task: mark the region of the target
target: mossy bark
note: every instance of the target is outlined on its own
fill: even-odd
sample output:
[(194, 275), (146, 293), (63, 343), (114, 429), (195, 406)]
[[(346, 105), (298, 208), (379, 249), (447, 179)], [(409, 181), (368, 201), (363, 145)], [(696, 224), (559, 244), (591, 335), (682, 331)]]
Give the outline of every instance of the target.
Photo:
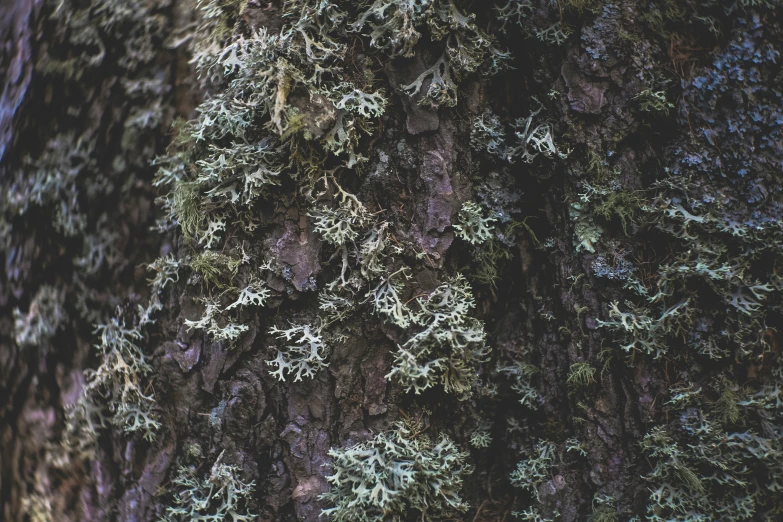
[[(70, 236), (57, 227), (54, 199), (22, 210), (4, 202), (1, 241), (5, 262), (0, 287), (0, 519), (156, 521), (170, 502), (176, 466), (206, 456), (198, 469), (205, 474), (220, 453), (257, 487), (249, 509), (262, 520), (317, 520), (325, 504), (317, 497), (327, 489), (328, 449), (365, 440), (402, 419), (418, 419), (431, 434), (447, 433), (470, 457), (475, 470), (466, 480), (462, 496), (472, 505), (464, 520), (506, 520), (532, 506), (547, 516), (570, 522), (596, 514), (596, 495), (614, 496), (608, 520), (644, 519), (651, 499), (647, 476), (654, 466), (639, 443), (654, 426), (674, 424), (666, 405), (671, 384), (687, 383), (707, 389), (719, 376), (755, 389), (773, 380), (769, 370), (778, 364), (779, 305), (770, 305), (766, 319), (750, 323), (766, 348), (758, 358), (699, 359), (689, 343), (694, 335), (723, 334), (719, 326), (727, 297), (695, 284), (686, 291), (693, 299), (721, 300), (709, 323), (695, 321), (683, 333), (667, 334), (665, 356), (621, 350), (627, 342), (607, 328), (610, 304), (631, 296), (619, 273), (627, 260), (635, 265), (634, 276), (654, 294), (660, 266), (688, 251), (687, 239), (666, 230), (648, 207), (666, 198), (660, 183), (687, 164), (705, 192), (730, 192), (733, 182), (714, 181), (715, 171), (748, 168), (736, 193), (781, 202), (779, 173), (757, 175), (760, 188), (752, 186), (753, 170), (780, 167), (780, 141), (756, 142), (765, 130), (740, 141), (716, 119), (755, 119), (754, 102), (771, 107), (761, 118), (776, 114), (782, 100), (771, 84), (781, 79), (779, 67), (753, 56), (727, 66), (725, 57), (744, 52), (737, 45), (781, 47), (780, 15), (773, 7), (739, 5), (729, 12), (709, 2), (710, 24), (669, 2), (639, 1), (563, 2), (562, 22), (571, 32), (562, 46), (537, 40), (532, 25), (544, 29), (552, 16), (548, 1), (536, 3), (522, 27), (512, 23), (498, 40), (513, 53), (512, 68), (491, 77), (470, 74), (460, 82), (457, 106), (431, 109), (402, 89), (437, 60), (440, 51), (422, 39), (413, 58), (378, 57), (390, 103), (371, 136), (360, 144), (369, 163), (340, 179), (368, 208), (394, 223), (394, 240), (416, 245), (422, 255), (402, 259), (412, 269), (405, 300), (428, 294), (455, 273), (476, 274), (473, 245), (454, 236), (461, 205), (476, 200), (509, 211), (518, 225), (492, 285), (473, 280), (477, 317), (485, 322), (492, 354), (482, 366), (473, 396), (463, 401), (437, 387), (416, 396), (389, 379), (396, 347), (408, 340), (405, 332), (364, 309), (342, 323), (325, 370), (302, 382), (280, 382), (268, 373), (275, 340), (268, 329), (318, 315), (317, 292), (333, 275), (332, 248), (315, 233), (306, 201), (295, 187), (260, 205), (263, 225), (246, 250), (267, 251), (284, 270), (265, 279), (274, 297), (248, 320), (249, 331), (231, 348), (183, 325), (203, 312), (198, 288), (183, 278), (164, 293), (163, 310), (144, 341), (153, 369), (148, 391), (154, 392), (161, 427), (154, 443), (110, 427), (100, 433), (96, 453), (88, 460), (58, 451), (67, 407), (74, 403), (84, 383), (83, 370), (96, 367), (92, 325), (118, 307), (132, 311), (149, 296), (143, 264), (187, 246), (179, 230), (152, 232), (156, 217), (153, 158), (167, 149), (173, 117), (191, 118), (202, 95), (185, 48), (172, 45), (195, 17), (195, 6), (175, 0), (142, 1), (150, 33), (138, 35), (133, 17), (94, 30), (103, 47), (73, 37), (83, 22), (65, 26), (52, 6), (36, 0), (17, 0), (1, 8), (0, 191), (32, 184), (35, 159), (64, 153), (46, 143), (84, 144), (84, 154), (69, 160), (84, 228)], [(538, 156), (532, 163), (495, 162), (470, 144), (473, 122), (489, 108), (508, 124), (537, 110), (542, 100), (564, 158)], [(69, 318), (52, 339), (35, 347), (20, 347), (15, 338), (13, 309), (25, 310), (42, 284), (63, 289)], [(540, 439), (558, 445), (557, 461), (535, 495), (511, 485), (510, 474)], [(589, 217), (601, 235), (585, 249), (573, 205), (586, 190), (609, 182), (620, 197), (600, 199), (603, 205)], [(731, 66), (769, 88), (757, 101), (741, 86), (727, 86), (725, 96), (706, 102), (706, 79)], [(284, 23), (280, 2), (241, 2), (244, 28), (277, 31)], [(519, 363), (536, 366), (534, 408), (520, 404), (512, 377), (496, 368)], [(638, 94), (649, 87), (653, 77), (675, 107), (654, 112), (640, 109)], [(109, 234), (111, 250), (92, 272), (77, 261)], [(573, 364), (590, 363), (597, 371), (579, 387), (568, 383)], [(473, 448), (469, 440), (479, 425), (489, 425), (493, 443), (487, 448)], [(764, 497), (751, 519), (779, 516), (780, 502)], [(491, 6), (474, 5), (480, 25), (498, 29)], [(746, 267), (748, 274), (777, 273), (775, 258)], [(320, 109), (293, 94), (287, 99), (307, 117)], [(757, 207), (743, 201), (732, 215), (740, 221)], [(566, 450), (566, 439), (577, 439), (587, 451), (582, 456)], [(48, 504), (54, 518), (35, 518), (36, 502)], [(356, 41), (354, 52), (372, 54), (367, 42)], [(728, 248), (754, 247), (733, 236)], [(150, 46), (127, 48), (131, 36)], [(779, 210), (764, 207), (770, 222)]]

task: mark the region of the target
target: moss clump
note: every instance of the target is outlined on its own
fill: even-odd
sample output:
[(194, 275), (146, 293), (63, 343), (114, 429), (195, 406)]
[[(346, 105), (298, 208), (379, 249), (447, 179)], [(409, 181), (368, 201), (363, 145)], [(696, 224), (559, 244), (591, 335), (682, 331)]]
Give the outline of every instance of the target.
[[(237, 273), (241, 260), (224, 254), (209, 250), (207, 250), (196, 255), (189, 263), (191, 268), (202, 277), (207, 284), (221, 289), (226, 288)], [(228, 283), (226, 280), (228, 275)]]
[(571, 365), (567, 379), (567, 383), (574, 388), (583, 388), (595, 382), (594, 376), (596, 371), (596, 369), (588, 363), (580, 362)]

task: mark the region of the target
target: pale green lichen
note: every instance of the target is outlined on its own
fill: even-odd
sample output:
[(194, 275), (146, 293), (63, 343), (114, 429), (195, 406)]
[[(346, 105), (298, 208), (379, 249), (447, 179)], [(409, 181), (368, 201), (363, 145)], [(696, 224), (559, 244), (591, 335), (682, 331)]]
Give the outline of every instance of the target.
[(500, 29), (503, 33), (507, 31), (506, 27), (509, 23), (513, 23), (521, 27), (523, 20), (532, 14), (534, 10), (531, 0), (509, 0), (501, 7), (495, 7), (498, 19), (502, 21)]
[(467, 315), (476, 306), (470, 286), (462, 275), (458, 275), (441, 285), (427, 296), (415, 299), (420, 308), (412, 322), (421, 329), (400, 347), (395, 355), (395, 366), (386, 378), (392, 377), (400, 382), (407, 391), (413, 390), (417, 394), (440, 383), (447, 392), (456, 394), (463, 399), (467, 398), (471, 389), (477, 378), (477, 370), (490, 351), (485, 344), (486, 333), (482, 322)]
[(574, 224), (574, 245), (577, 253), (583, 250), (591, 253), (595, 253), (595, 247), (603, 233), (603, 230), (585, 210), (584, 204), (575, 202), (570, 205), (569, 213)]
[(419, 30), (426, 20), (425, 17), (434, 1), (430, 0), (375, 0), (369, 8), (363, 12), (351, 26), (351, 31), (360, 32), (368, 25), (372, 31), (369, 33), (370, 45), (383, 51), (392, 59), (398, 56), (409, 57), (414, 56), (414, 48), (421, 35)]
[(176, 477), (172, 480), (172, 486), (176, 488), (173, 501), (175, 505), (167, 507), (159, 522), (216, 522), (220, 521), (243, 522), (251, 522), (257, 519), (257, 515), (250, 513), (248, 503), (252, 498), (255, 491), (255, 481), (245, 482), (239, 476), (239, 467), (221, 463), (225, 451), (217, 458), (208, 475), (200, 479), (195, 468), (179, 466)]
[(402, 328), (407, 328), (415, 318), (411, 309), (402, 301), (401, 294), (404, 285), (404, 281), (410, 278), (409, 270), (405, 266), (403, 268), (382, 279), (378, 286), (373, 289), (367, 294), (367, 298), (371, 301), (374, 312), (386, 317), (391, 323)]
[(304, 376), (311, 379), (322, 369), (328, 366), (326, 359), (329, 354), (329, 349), (322, 336), (320, 329), (309, 325), (294, 325), (287, 329), (280, 329), (276, 327), (270, 328), (270, 334), (287, 342), (293, 342), (278, 350), (276, 358), (265, 362), (271, 366), (276, 366), (276, 370), (270, 370), (269, 374), (281, 381), (285, 381), (285, 377), (293, 375), (293, 382), (301, 381)]
[(483, 211), (479, 205), (473, 202), (467, 202), (462, 205), (458, 215), (459, 223), (454, 225), (457, 236), (474, 245), (484, 243), (492, 237), (493, 231), (492, 225), (496, 220), (491, 217), (485, 217)]
[(547, 122), (540, 122), (538, 116), (545, 107), (536, 99), (532, 98), (538, 105), (537, 109), (531, 112), (527, 118), (520, 118), (514, 123), (515, 133), (517, 140), (515, 145), (509, 147), (507, 154), (509, 162), (518, 157), (527, 163), (531, 163), (538, 155), (542, 154), (548, 158), (557, 157), (561, 159), (568, 157), (569, 153), (561, 151), (555, 144), (552, 125)]
[(544, 29), (536, 30), (536, 37), (540, 40), (544, 42), (558, 45), (562, 45), (567, 39), (570, 33), (566, 30), (565, 30), (560, 22), (557, 22)]
[(488, 448), (492, 443), (492, 436), (490, 431), (491, 423), (483, 422), (472, 433), (469, 441), (472, 446), (479, 449)]
[(488, 109), (474, 120), (471, 129), (470, 141), (472, 149), (476, 151), (483, 151), (492, 156), (502, 159), (506, 158), (505, 130), (497, 116)]
[(517, 467), (511, 474), (511, 483), (516, 486), (526, 489), (540, 500), (539, 495), (539, 490), (542, 484), (551, 478), (551, 469), (554, 464), (556, 451), (557, 449), (556, 445), (548, 441), (541, 440), (535, 446), (530, 457), (518, 463)]
[(496, 368), (497, 372), (511, 376), (515, 380), (511, 388), (520, 395), (519, 403), (531, 409), (536, 409), (538, 406), (539, 393), (533, 386), (531, 382), (533, 376), (537, 374), (539, 370), (534, 366), (526, 363), (518, 362), (515, 364)]
[(435, 441), (399, 422), (389, 433), (380, 433), (370, 440), (342, 449), (331, 449), (328, 454), (332, 459), (333, 474), (326, 477), (332, 488), (320, 498), (333, 506), (322, 512), (335, 522), (403, 522), (414, 512), (417, 520), (427, 522), (446, 519), (467, 511), (468, 505), (460, 496), (464, 476), (473, 471), (466, 462), (468, 455), (460, 451), (451, 439), (443, 435)]
[(85, 382), (80, 399), (66, 410), (66, 431), (63, 444), (85, 456), (91, 456), (99, 430), (108, 426), (108, 422), (129, 433), (140, 432), (146, 440), (153, 441), (160, 426), (154, 411), (156, 407), (154, 396), (147, 390), (147, 381), (152, 369), (139, 343), (144, 338), (139, 328), (128, 328), (119, 316), (106, 323), (97, 326), (95, 331), (100, 337), (100, 342), (96, 347), (102, 363), (94, 370), (85, 370)]
[(174, 284), (179, 281), (179, 277), (180, 261), (171, 255), (158, 258), (147, 266), (148, 270), (154, 272), (154, 277), (149, 282), (155, 294), (160, 294), (169, 283)]
[(14, 331), (16, 343), (21, 347), (34, 346), (40, 347), (51, 339), (63, 324), (67, 317), (64, 307), (64, 293), (54, 287), (45, 285), (39, 288), (32, 300), (27, 313), (21, 312), (18, 308), (14, 310)]
[(670, 109), (675, 108), (673, 104), (667, 100), (666, 93), (664, 90), (658, 91), (649, 88), (642, 91), (633, 98), (639, 102), (639, 110), (646, 112), (661, 113), (659, 114), (668, 115)]
[(618, 518), (616, 505), (617, 499), (612, 496), (595, 493), (592, 504), (592, 512), (588, 518), (588, 522), (616, 522)]
[(230, 347), (239, 337), (243, 333), (249, 329), (248, 325), (233, 322), (222, 315), (223, 311), (216, 300), (208, 298), (203, 298), (204, 310), (201, 319), (193, 320), (186, 319), (183, 324), (187, 329), (199, 329), (207, 332), (213, 340), (227, 342)]
[(647, 315), (643, 309), (639, 309), (627, 302), (628, 311), (621, 311), (618, 302), (612, 302), (609, 308), (609, 321), (598, 320), (598, 326), (624, 333), (626, 344), (620, 345), (625, 352), (633, 352), (640, 351), (647, 354), (654, 354), (656, 359), (667, 351), (666, 336), (684, 331), (685, 327), (692, 322), (692, 309), (689, 305), (691, 300), (687, 299), (666, 308), (658, 317)]

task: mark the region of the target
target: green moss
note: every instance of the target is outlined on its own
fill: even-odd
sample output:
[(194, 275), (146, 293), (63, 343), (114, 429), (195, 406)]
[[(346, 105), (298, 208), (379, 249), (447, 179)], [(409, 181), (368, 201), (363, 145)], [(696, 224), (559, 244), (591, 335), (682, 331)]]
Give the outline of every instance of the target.
[(623, 190), (618, 190), (610, 192), (593, 205), (593, 211), (596, 215), (600, 216), (608, 220), (617, 217), (620, 221), (624, 232), (628, 235), (628, 226), (634, 222), (642, 212), (644, 201), (641, 196), (634, 192)]
[(511, 259), (512, 254), (508, 247), (504, 245), (494, 238), (479, 246), (474, 248), (472, 252), (472, 256), (475, 263), (475, 270), (471, 270), (469, 274), (474, 281), (496, 288), (497, 281), (500, 277), (499, 272), (499, 266), (501, 262)]
[(186, 239), (190, 239), (203, 230), (205, 215), (201, 207), (200, 189), (198, 184), (194, 182), (182, 182), (175, 185), (170, 196), (172, 217), (177, 221)]
[(204, 282), (217, 288), (223, 289), (227, 288), (237, 273), (241, 260), (227, 255), (210, 250), (207, 250), (198, 254), (191, 259), (189, 263), (190, 267), (201, 276)]
[(596, 371), (597, 370), (588, 363), (579, 362), (571, 365), (567, 379), (567, 383), (574, 388), (583, 388), (595, 382), (594, 376)]

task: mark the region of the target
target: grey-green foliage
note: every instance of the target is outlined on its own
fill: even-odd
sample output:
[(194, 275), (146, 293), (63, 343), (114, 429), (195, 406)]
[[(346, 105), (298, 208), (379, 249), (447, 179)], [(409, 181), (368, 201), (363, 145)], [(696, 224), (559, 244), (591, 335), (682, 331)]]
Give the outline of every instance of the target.
[(561, 22), (556, 22), (548, 27), (540, 30), (536, 30), (536, 37), (541, 41), (558, 45), (562, 45), (567, 40), (569, 33), (563, 29)]
[(497, 18), (501, 21), (500, 31), (506, 32), (506, 27), (509, 23), (513, 23), (521, 27), (523, 23), (523, 20), (533, 13), (534, 9), (531, 0), (509, 0), (501, 7), (496, 7)]
[(471, 129), (471, 146), (474, 150), (486, 152), (489, 156), (504, 162), (514, 162), (517, 158), (529, 164), (540, 155), (550, 158), (565, 159), (569, 154), (558, 147), (555, 142), (553, 125), (539, 116), (545, 108), (534, 96), (531, 100), (538, 106), (525, 118), (516, 119), (508, 132), (498, 117), (489, 108), (474, 120)]
[(410, 427), (398, 422), (388, 433), (380, 433), (370, 440), (345, 448), (334, 448), (329, 451), (333, 473), (326, 478), (332, 488), (320, 498), (334, 506), (322, 512), (335, 522), (400, 522), (408, 520), (413, 511), (417, 520), (426, 522), (451, 518), (467, 510), (469, 505), (459, 496), (464, 477), (473, 470), (466, 462), (468, 454), (460, 451), (449, 437), (442, 435), (435, 441)]
[[(778, 367), (773, 372), (773, 382), (762, 387), (755, 392), (735, 386), (726, 378), (718, 379), (715, 387), (718, 394), (714, 400), (706, 400), (707, 390), (679, 386), (674, 388), (671, 399), (665, 403), (674, 420), (668, 425), (655, 426), (645, 435), (640, 444), (643, 452), (652, 462), (653, 470), (643, 478), (651, 484), (647, 519), (655, 522), (721, 519), (742, 520), (755, 518), (769, 499), (778, 497), (783, 491), (783, 403), (780, 382), (783, 371)], [(762, 418), (761, 426), (756, 427), (747, 426), (743, 418)]]
[(618, 518), (616, 505), (617, 499), (612, 496), (595, 493), (592, 504), (592, 512), (587, 522), (616, 522)]
[(6, 207), (12, 214), (23, 215), (33, 206), (52, 208), (53, 216), (52, 221), (56, 229), (66, 236), (76, 236), (84, 231), (86, 221), (79, 204), (77, 179), (80, 173), (91, 166), (91, 145), (71, 134), (61, 134), (50, 140), (38, 158), (25, 158), (23, 166), (5, 196)]
[(385, 277), (381, 278), (380, 283), (367, 294), (367, 298), (370, 299), (374, 312), (386, 317), (388, 321), (397, 326), (403, 328), (409, 327), (412, 321), (416, 319), (415, 315), (412, 311), (404, 302), (402, 298), (402, 292), (405, 280), (410, 279), (409, 269), (405, 267)]
[(154, 272), (153, 278), (149, 280), (154, 295), (159, 295), (169, 283), (174, 284), (179, 281), (179, 274), (180, 262), (171, 255), (158, 258), (148, 265), (148, 270)]
[(472, 432), (470, 439), (470, 444), (476, 448), (488, 448), (492, 442), (492, 435), (490, 431), (491, 424), (487, 422), (483, 422)]
[(566, 440), (566, 452), (575, 452), (583, 457), (588, 455), (587, 449), (588, 449), (587, 445), (576, 438), (570, 438)]
[(409, 57), (414, 56), (414, 48), (421, 35), (420, 30), (425, 21), (425, 17), (433, 2), (432, 0), (375, 0), (369, 8), (363, 12), (351, 26), (351, 31), (360, 32), (368, 26), (371, 30), (369, 34), (371, 46), (382, 50), (392, 59), (398, 56)]
[(531, 409), (537, 409), (539, 396), (538, 392), (533, 386), (531, 381), (534, 375), (540, 371), (534, 366), (526, 363), (518, 362), (514, 364), (497, 368), (498, 373), (503, 373), (512, 377), (515, 381), (510, 388), (520, 394), (519, 403)]
[(573, 243), (578, 254), (582, 249), (594, 254), (596, 245), (603, 233), (603, 229), (599, 226), (588, 212), (585, 212), (585, 205), (581, 203), (575, 202), (570, 205), (569, 212), (571, 219), (574, 223), (574, 229), (575, 237)]
[(457, 85), (464, 77), (475, 72), (491, 57), (502, 62), (504, 55), (495, 48), (493, 39), (481, 30), (474, 22), (475, 15), (465, 15), (452, 0), (433, 0), (429, 8), (427, 22), (432, 40), (442, 40), (446, 44), (443, 53), (431, 67), (423, 72), (411, 83), (402, 87), (409, 96), (417, 96), (425, 84), (429, 82), (427, 90), (421, 99), (421, 103), (436, 107), (442, 105), (455, 106), (458, 98)]
[(505, 142), (505, 130), (497, 115), (496, 115), (488, 109), (473, 121), (470, 138), (471, 148), (476, 151), (483, 151), (491, 156), (506, 159), (507, 148)]
[(473, 202), (466, 202), (462, 206), (458, 215), (459, 222), (453, 226), (457, 236), (474, 245), (484, 243), (492, 237), (493, 229), (491, 224), (497, 220), (491, 217), (485, 217), (484, 213), (479, 205)]
[(516, 143), (508, 149), (507, 155), (510, 161), (514, 158), (519, 157), (526, 163), (532, 162), (538, 155), (542, 154), (548, 158), (557, 157), (564, 160), (570, 154), (559, 149), (554, 141), (554, 130), (550, 122), (540, 120), (539, 115), (545, 107), (535, 98), (533, 99), (540, 106), (535, 110), (526, 118), (520, 118), (514, 123)]
[(667, 308), (657, 317), (648, 316), (645, 309), (636, 308), (630, 303), (625, 303), (629, 311), (622, 311), (617, 302), (610, 303), (609, 312), (609, 321), (598, 320), (598, 326), (619, 332), (624, 335), (625, 343), (620, 346), (627, 352), (639, 351), (648, 354), (654, 354), (656, 359), (667, 351), (666, 335), (681, 331), (692, 321), (691, 312), (689, 306), (690, 300), (686, 299)]
[[(171, 218), (193, 235), (200, 236), (209, 233), (186, 217), (194, 204), (211, 211), (235, 211), (230, 205), (250, 206), (279, 183), (281, 174), (288, 173), (294, 177), (315, 175), (327, 154), (344, 158), (346, 166), (353, 167), (365, 160), (356, 149), (360, 134), (370, 130), (372, 121), (377, 120), (385, 111), (386, 99), (380, 90), (368, 90), (372, 79), (368, 75), (361, 83), (349, 82), (340, 72), (345, 65), (345, 47), (340, 41), (350, 37), (349, 31), (365, 32), (379, 18), (394, 17), (393, 12), (381, 6), (372, 6), (351, 25), (343, 2), (329, 4), (307, 0), (287, 2), (286, 11), (297, 16), (289, 16), (279, 34), (271, 35), (262, 30), (252, 34), (235, 34), (225, 24), (236, 5), (207, 2), (203, 8), (207, 18), (197, 34), (194, 60), (200, 72), (222, 88), (198, 107), (199, 118), (180, 126), (179, 142), (184, 146), (168, 160), (161, 161), (159, 184), (172, 186), (165, 205)], [(307, 92), (318, 113), (304, 113), (289, 100), (294, 92)], [(184, 204), (180, 196), (185, 185), (197, 189), (197, 196)], [(314, 211), (329, 214), (329, 208)], [(195, 166), (192, 171), (178, 165)]]
[[(366, 160), (358, 143), (383, 115), (388, 102), (376, 79), (378, 68), (366, 53), (348, 53), (345, 41), (365, 37), (373, 48), (389, 57), (413, 55), (417, 38), (425, 34), (443, 50), (433, 66), (402, 90), (412, 97), (427, 88), (420, 102), (432, 105), (455, 105), (458, 83), (478, 71), (497, 72), (508, 56), (494, 47), (494, 41), (454, 0), (420, 0), (359, 2), (307, 0), (289, 0), (284, 6), (283, 25), (276, 34), (230, 25), (240, 17), (241, 2), (200, 1), (202, 21), (193, 37), (194, 64), (209, 93), (192, 121), (178, 123), (174, 149), (157, 161), (159, 169), (155, 184), (169, 189), (162, 199), (168, 221), (159, 228), (180, 226), (189, 245), (202, 251), (188, 263), (212, 289), (233, 290), (233, 281), (227, 284), (213, 262), (231, 254), (220, 248), (228, 237), (247, 237), (260, 225), (256, 205), (281, 189), (281, 179), (291, 177), (310, 204), (309, 215), (315, 232), (336, 251), (333, 257), (341, 261), (340, 275), (319, 293), (319, 329), (295, 325), (289, 330), (272, 329), (273, 335), (298, 342), (280, 350), (271, 364), (278, 379), (293, 373), (295, 380), (313, 376), (325, 363), (327, 349), (319, 330), (345, 318), (361, 304), (370, 303), (374, 311), (398, 327), (426, 329), (405, 345), (408, 389), (414, 373), (430, 367), (432, 380), (463, 396), (475, 380), (479, 362), (485, 353), (483, 325), (461, 311), (449, 318), (433, 308), (436, 296), (419, 300), (422, 312), (413, 312), (402, 300), (408, 271), (395, 255), (403, 251), (387, 224), (368, 211), (357, 197), (342, 189), (333, 170), (323, 173), (325, 161), (344, 169), (358, 169)], [(228, 308), (219, 295), (204, 295), (204, 316), (186, 321), (186, 327), (203, 329), (216, 339), (234, 343), (247, 327), (241, 319), (225, 313), (247, 301), (257, 305), (268, 297), (258, 288), (247, 287)], [(464, 229), (470, 241), (483, 241), (490, 219), (482, 216), (478, 227)], [(469, 295), (452, 303), (474, 305)], [(437, 295), (450, 293), (445, 286), (436, 291)], [(324, 192), (314, 192), (323, 180)], [(431, 386), (418, 379), (418, 388)]]
[[(344, 318), (348, 310), (354, 309), (356, 294), (364, 287), (381, 278), (389, 282), (398, 274), (386, 275), (389, 253), (399, 253), (398, 247), (389, 245), (389, 223), (377, 220), (356, 196), (346, 191), (330, 175), (323, 178), (324, 186), (323, 196), (333, 194), (337, 207), (322, 205), (314, 207), (308, 214), (314, 221), (314, 229), (328, 243), (336, 247), (336, 251), (332, 257), (341, 259), (340, 277), (328, 284), (321, 297), (322, 306), (333, 318), (327, 318), (327, 322), (332, 322), (336, 317)], [(373, 298), (373, 304), (376, 312), (386, 308), (380, 300), (374, 297), (378, 287), (373, 290), (371, 285), (366, 298)], [(399, 286), (398, 282), (394, 282), (394, 290)]]
[(639, 102), (639, 110), (646, 112), (660, 113), (667, 116), (671, 108), (675, 108), (673, 104), (667, 100), (666, 93), (664, 90), (656, 91), (650, 88), (646, 88), (633, 98)]
[(557, 448), (555, 444), (541, 439), (536, 445), (531, 454), (528, 458), (518, 463), (517, 467), (511, 474), (511, 481), (513, 485), (526, 489), (538, 498), (539, 496), (539, 489), (543, 483), (551, 477), (551, 469), (555, 462), (556, 452)]
[(562, 45), (567, 39), (570, 33), (561, 23), (562, 11), (561, 2), (551, 2), (549, 5), (555, 8), (553, 11), (557, 12), (558, 20), (544, 28), (538, 28), (525, 23), (534, 12), (535, 9), (532, 0), (507, 0), (506, 5), (495, 7), (496, 17), (500, 23), (500, 31), (506, 33), (508, 24), (514, 24), (521, 28), (529, 25), (527, 32), (532, 32), (541, 41), (550, 44)]
[(406, 390), (418, 393), (437, 384), (442, 384), (445, 391), (456, 394), (461, 398), (467, 398), (472, 387), (476, 380), (479, 367), (489, 353), (489, 349), (485, 344), (486, 335), (483, 323), (468, 314), (476, 306), (469, 283), (459, 273), (455, 277), (442, 284), (427, 296), (415, 299), (420, 309), (412, 318), (413, 322), (420, 330), (401, 346), (395, 355), (394, 367), (387, 377), (392, 377), (399, 381)]
[(200, 329), (206, 331), (214, 340), (226, 342), (230, 347), (239, 338), (242, 333), (246, 332), (249, 328), (246, 324), (237, 323), (223, 316), (221, 307), (215, 299), (206, 298), (203, 300), (204, 310), (202, 317), (197, 320), (185, 320), (184, 325), (189, 329)]
[(80, 399), (66, 411), (66, 432), (63, 443), (87, 456), (91, 454), (99, 430), (111, 424), (127, 432), (140, 432), (147, 441), (153, 440), (160, 425), (153, 411), (156, 405), (153, 395), (147, 388), (147, 379), (152, 370), (140, 345), (143, 336), (138, 327), (128, 327), (119, 315), (108, 322), (97, 326), (95, 332), (101, 339), (96, 346), (101, 362), (98, 368), (85, 370), (85, 382)]
[(284, 381), (286, 375), (294, 375), (293, 382), (301, 381), (303, 377), (314, 378), (317, 372), (329, 364), (325, 362), (329, 353), (329, 349), (322, 336), (320, 328), (309, 325), (292, 325), (287, 329), (280, 329), (276, 327), (270, 328), (270, 334), (289, 343), (282, 349), (278, 349), (276, 358), (268, 361), (267, 365), (276, 366), (276, 370), (270, 370), (269, 374), (277, 377), (280, 381)]
[[(159, 125), (162, 114), (161, 97), (165, 88), (161, 77), (150, 76), (150, 63), (156, 58), (166, 20), (156, 6), (141, 0), (48, 0), (45, 12), (57, 23), (49, 49), (42, 49), (34, 62), (37, 81), (46, 82), (50, 78), (66, 92), (74, 92), (57, 101), (54, 113), (74, 119), (68, 129), (77, 127), (83, 114), (83, 95), (88, 89), (92, 98), (94, 87), (81, 77), (100, 68), (116, 70), (117, 86), (125, 97), (129, 114), (121, 128), (120, 152), (115, 155), (111, 170), (99, 165), (97, 149), (105, 133), (91, 129), (79, 135), (71, 131), (51, 133), (58, 126), (40, 125), (47, 128), (44, 145), (36, 157), (23, 156), (20, 166), (4, 192), (0, 206), (10, 214), (24, 215), (33, 207), (40, 207), (52, 216), (51, 221), (55, 228), (65, 236), (78, 237), (88, 229), (91, 210), (89, 206), (102, 192), (107, 194), (116, 191), (111, 180), (112, 170), (122, 170), (123, 181), (129, 181), (133, 175), (127, 164), (145, 164), (146, 157), (129, 158), (129, 152), (139, 144), (133, 137), (143, 132), (148, 134)], [(68, 47), (69, 52), (60, 54), (59, 49)], [(118, 42), (116, 47), (108, 42)]]
[(63, 307), (64, 301), (64, 292), (52, 286), (44, 285), (38, 289), (30, 304), (27, 313), (21, 312), (18, 308), (14, 310), (14, 330), (16, 342), (20, 347), (31, 346), (40, 346), (54, 336), (57, 331), (66, 319), (67, 315)]
[(516, 519), (521, 520), (525, 522), (554, 522), (558, 520), (559, 514), (557, 511), (554, 514), (555, 518), (546, 517), (541, 514), (538, 509), (534, 507), (530, 507), (529, 509), (518, 512), (512, 512), (512, 514)]
[(125, 261), (124, 257), (117, 247), (119, 235), (111, 226), (105, 214), (97, 221), (97, 232), (84, 235), (83, 255), (74, 259), (74, 264), (84, 277), (96, 276), (102, 268), (107, 267), (111, 268), (120, 267)]
[(369, 219), (365, 208), (353, 195), (343, 192), (340, 203), (334, 209), (324, 205), (313, 208), (308, 214), (313, 220), (314, 229), (329, 243), (336, 246), (343, 246), (347, 243), (355, 241), (359, 235), (361, 229), (366, 227)]
[(209, 474), (201, 478), (193, 468), (180, 466), (172, 483), (175, 489), (174, 498), (174, 505), (167, 507), (165, 512), (159, 520), (163, 522), (251, 522), (257, 520), (257, 515), (251, 513), (248, 508), (248, 503), (252, 498), (255, 491), (255, 481), (245, 482), (239, 477), (239, 467), (222, 463), (223, 452), (213, 464)]

